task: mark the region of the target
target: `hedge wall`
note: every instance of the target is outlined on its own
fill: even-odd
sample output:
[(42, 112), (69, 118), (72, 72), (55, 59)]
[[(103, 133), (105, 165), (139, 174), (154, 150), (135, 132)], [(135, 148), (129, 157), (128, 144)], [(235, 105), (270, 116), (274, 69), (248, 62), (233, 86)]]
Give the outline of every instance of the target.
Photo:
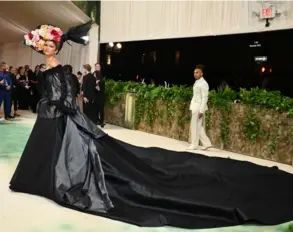
[[(239, 93), (234, 91), (229, 88), (222, 90), (210, 91), (209, 100), (209, 109), (206, 114), (206, 118), (205, 122), (207, 133), (211, 139), (214, 147), (279, 162), (293, 165), (293, 99), (288, 97), (283, 96), (277, 91), (268, 91), (256, 88), (249, 90), (241, 89)], [(106, 121), (109, 123), (121, 126), (130, 127), (125, 123), (126, 105), (126, 93), (131, 92), (135, 92), (135, 100), (134, 129), (140, 130), (185, 141), (189, 141), (189, 128), (191, 116), (189, 110), (189, 104), (192, 97), (192, 87), (180, 86), (175, 86), (171, 88), (158, 87), (132, 82), (117, 82), (107, 79), (106, 84), (107, 96), (105, 113)]]

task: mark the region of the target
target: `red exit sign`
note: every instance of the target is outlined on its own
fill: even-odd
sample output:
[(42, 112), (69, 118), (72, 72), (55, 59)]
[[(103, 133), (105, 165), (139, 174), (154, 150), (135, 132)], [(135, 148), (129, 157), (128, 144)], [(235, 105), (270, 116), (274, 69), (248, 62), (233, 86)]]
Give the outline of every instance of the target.
[(262, 8), (261, 11), (260, 17), (263, 19), (274, 18), (275, 16), (275, 11), (274, 7), (270, 7), (268, 8)]

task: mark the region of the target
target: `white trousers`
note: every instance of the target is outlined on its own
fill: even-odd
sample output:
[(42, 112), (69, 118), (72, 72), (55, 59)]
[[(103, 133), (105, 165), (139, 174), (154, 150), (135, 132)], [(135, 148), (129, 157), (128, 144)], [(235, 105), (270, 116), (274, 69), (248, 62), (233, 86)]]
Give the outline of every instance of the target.
[(192, 146), (197, 147), (199, 146), (199, 141), (200, 141), (203, 147), (209, 147), (212, 145), (210, 139), (207, 137), (203, 123), (204, 123), (204, 116), (205, 118), (204, 114), (200, 119), (198, 118), (199, 110), (194, 110), (196, 111), (192, 111), (191, 128), (190, 127), (191, 133), (191, 142)]

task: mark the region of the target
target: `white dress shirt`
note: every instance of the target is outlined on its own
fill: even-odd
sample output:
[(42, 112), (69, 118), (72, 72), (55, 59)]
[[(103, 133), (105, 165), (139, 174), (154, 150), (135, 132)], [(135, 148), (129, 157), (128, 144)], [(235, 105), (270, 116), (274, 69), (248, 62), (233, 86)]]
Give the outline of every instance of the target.
[(207, 106), (209, 90), (209, 86), (205, 79), (202, 77), (194, 83), (193, 90), (193, 97), (191, 101), (190, 108), (191, 111), (196, 112), (194, 111), (198, 111), (201, 113), (205, 113), (205, 112), (208, 108)]

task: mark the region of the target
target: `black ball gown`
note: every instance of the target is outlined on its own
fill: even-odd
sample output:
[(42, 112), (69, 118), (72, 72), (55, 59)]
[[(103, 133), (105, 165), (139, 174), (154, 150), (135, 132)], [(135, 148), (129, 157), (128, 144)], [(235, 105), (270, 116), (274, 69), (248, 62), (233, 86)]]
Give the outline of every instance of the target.
[(188, 228), (208, 228), (229, 226), (250, 223), (273, 225), (293, 220), (293, 175), (280, 170), (275, 167), (270, 168), (256, 165), (251, 163), (182, 152), (177, 152), (156, 148), (149, 148), (137, 147), (112, 138), (99, 129), (80, 112), (72, 92), (71, 77), (66, 76), (61, 65), (44, 72), (44, 94), (38, 105), (38, 116), (31, 134), (10, 184), (12, 190), (46, 197), (66, 207), (93, 214), (142, 226), (161, 226), (165, 225)]

